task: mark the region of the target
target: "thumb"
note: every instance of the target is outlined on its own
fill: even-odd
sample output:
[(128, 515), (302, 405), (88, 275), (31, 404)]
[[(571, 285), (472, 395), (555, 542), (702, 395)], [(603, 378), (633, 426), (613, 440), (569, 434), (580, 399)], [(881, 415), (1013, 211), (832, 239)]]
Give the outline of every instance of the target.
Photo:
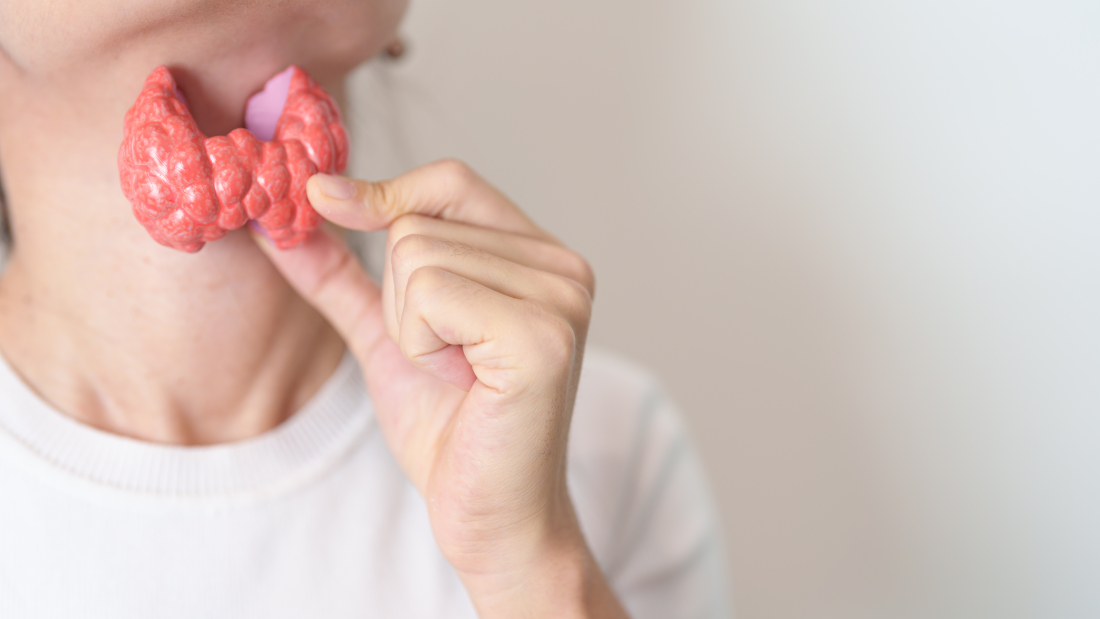
[(314, 209), (324, 218), (346, 228), (357, 230), (377, 230), (389, 227), (392, 222), (401, 216), (413, 214), (442, 219), (480, 227), (500, 230), (552, 241), (552, 237), (540, 229), (505, 196), (460, 161), (444, 160), (422, 166), (389, 180), (371, 182), (323, 174), (313, 175), (306, 184), (307, 196)]
[(381, 295), (379, 287), (366, 272), (344, 241), (322, 225), (301, 246), (279, 251), (261, 231), (251, 228), (252, 236), (276, 268), (296, 291), (320, 312), (340, 334), (352, 352), (365, 367), (386, 335), (381, 310)]

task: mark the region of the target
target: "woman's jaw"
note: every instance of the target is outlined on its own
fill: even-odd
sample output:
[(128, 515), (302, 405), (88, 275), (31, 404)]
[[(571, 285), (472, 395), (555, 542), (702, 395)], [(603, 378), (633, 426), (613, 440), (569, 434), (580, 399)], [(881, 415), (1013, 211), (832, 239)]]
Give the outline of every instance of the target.
[(170, 66), (201, 129), (209, 135), (221, 135), (242, 125), (246, 99), (289, 63), (301, 65), (340, 101), (347, 72), (391, 42), (404, 7), (404, 0), (263, 3), (168, 0), (154, 2), (66, 0), (68, 15), (54, 24), (42, 8), (60, 4), (18, 0), (0, 7), (0, 73), (0, 167), (14, 241), (7, 270), (0, 282), (0, 350), (31, 387), (64, 413), (102, 429), (147, 440), (187, 444), (220, 442), (245, 438), (274, 427), (313, 394), (339, 361), (344, 346), (329, 326), (284, 283), (246, 234), (238, 231), (190, 256), (156, 245), (134, 219), (119, 186), (116, 156), (122, 133), (122, 119), (153, 66)]

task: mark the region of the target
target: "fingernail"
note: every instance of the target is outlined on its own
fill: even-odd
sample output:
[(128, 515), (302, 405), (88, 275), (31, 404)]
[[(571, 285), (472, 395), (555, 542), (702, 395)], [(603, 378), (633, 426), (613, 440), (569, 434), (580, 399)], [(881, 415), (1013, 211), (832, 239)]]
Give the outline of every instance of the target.
[(321, 192), (327, 197), (337, 200), (347, 200), (353, 198), (356, 192), (354, 185), (349, 181), (342, 177), (319, 173), (314, 176), (317, 180), (318, 186)]

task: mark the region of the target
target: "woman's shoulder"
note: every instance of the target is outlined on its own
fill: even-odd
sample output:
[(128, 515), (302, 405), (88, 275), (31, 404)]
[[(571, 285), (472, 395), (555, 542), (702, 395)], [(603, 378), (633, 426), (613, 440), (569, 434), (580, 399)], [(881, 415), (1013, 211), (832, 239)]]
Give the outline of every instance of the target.
[(692, 446), (687, 428), (671, 398), (651, 372), (617, 354), (598, 349), (587, 352), (574, 410), (569, 447), (569, 476), (570, 492), (588, 543), (603, 571), (632, 615), (639, 618), (692, 616), (703, 617), (729, 617), (727, 581), (718, 519), (703, 468)]

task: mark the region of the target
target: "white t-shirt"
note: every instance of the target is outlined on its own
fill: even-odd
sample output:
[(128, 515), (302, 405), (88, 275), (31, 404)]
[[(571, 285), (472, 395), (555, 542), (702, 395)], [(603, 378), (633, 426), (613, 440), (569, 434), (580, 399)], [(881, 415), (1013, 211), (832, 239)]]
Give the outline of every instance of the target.
[[(434, 544), (423, 502), (390, 455), (377, 424), (356, 362), (348, 355), (320, 392), (301, 410), (273, 431), (236, 443), (204, 447), (165, 446), (132, 440), (86, 427), (49, 407), (0, 361), (0, 617), (145, 619), (150, 617), (365, 618), (414, 617), (454, 619), (476, 616), (461, 583)], [(674, 408), (648, 375), (606, 354), (589, 351), (579, 389), (569, 445), (569, 486), (586, 539), (609, 580), (634, 619), (718, 618), (730, 616), (718, 523), (701, 468)]]

